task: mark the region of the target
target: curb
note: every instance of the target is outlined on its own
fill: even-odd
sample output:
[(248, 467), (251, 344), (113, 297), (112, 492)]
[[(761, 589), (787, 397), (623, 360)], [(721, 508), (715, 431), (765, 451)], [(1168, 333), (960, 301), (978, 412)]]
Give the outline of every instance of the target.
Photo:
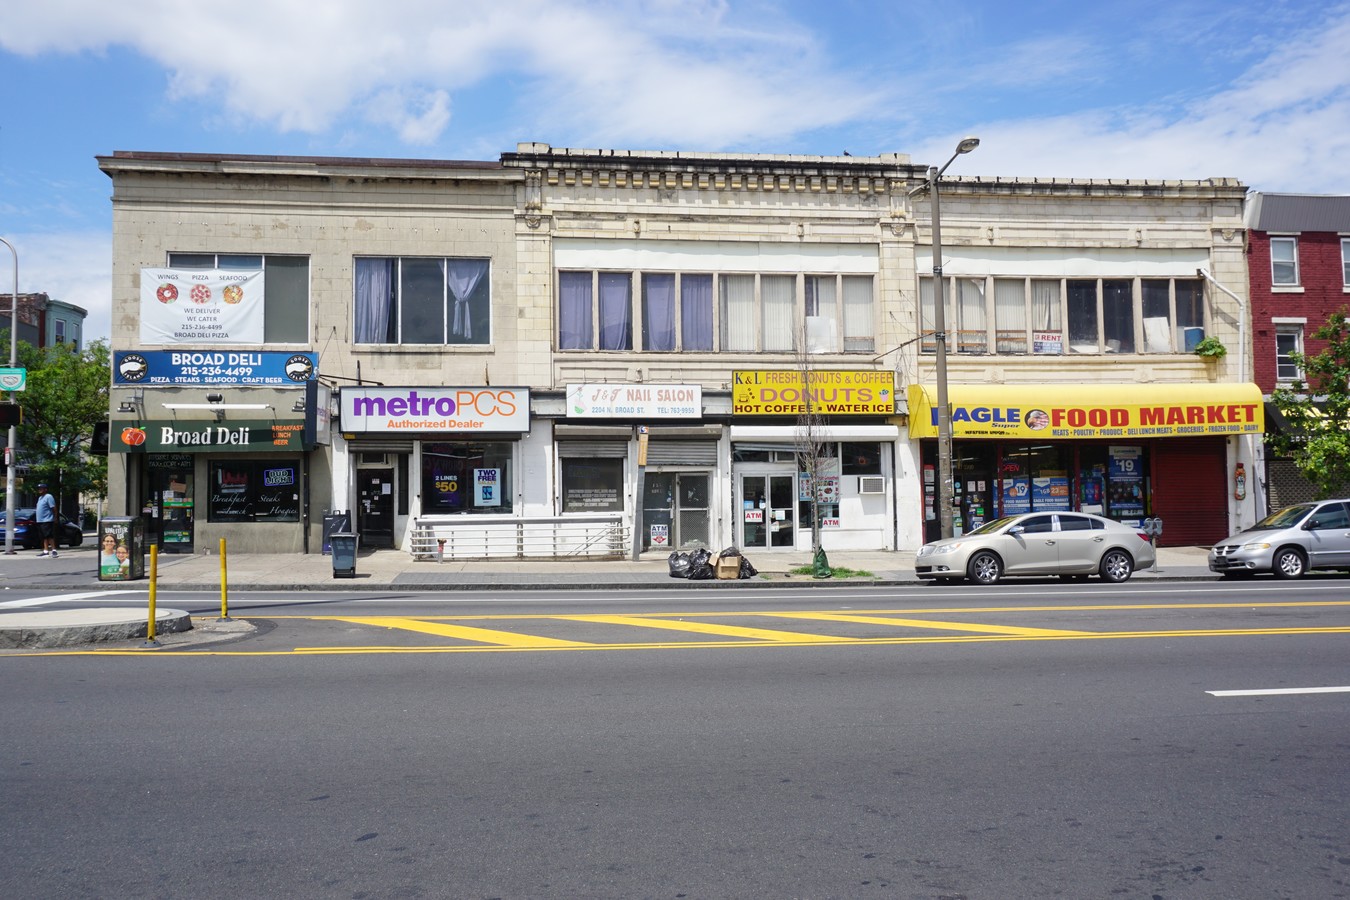
[[(76, 610), (62, 610), (28, 613), (10, 613), (0, 618), (0, 649), (46, 649), (145, 638), (148, 633), (148, 622), (140, 612), (123, 608), (87, 608)], [(156, 634), (168, 634), (192, 630), (190, 615), (184, 610), (165, 609), (156, 611)]]

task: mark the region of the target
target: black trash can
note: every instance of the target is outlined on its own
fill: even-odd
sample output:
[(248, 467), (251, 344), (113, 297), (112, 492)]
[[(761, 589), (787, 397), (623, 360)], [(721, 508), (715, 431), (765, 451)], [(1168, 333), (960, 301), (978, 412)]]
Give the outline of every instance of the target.
[(333, 571), (333, 578), (341, 577), (352, 578), (356, 577), (356, 558), (359, 535), (351, 532), (336, 532), (330, 536)]
[(100, 581), (125, 581), (143, 578), (145, 574), (144, 556), (146, 551), (144, 519), (138, 517), (111, 517), (100, 520), (98, 531), (98, 553), (96, 559), (98, 567), (98, 577)]

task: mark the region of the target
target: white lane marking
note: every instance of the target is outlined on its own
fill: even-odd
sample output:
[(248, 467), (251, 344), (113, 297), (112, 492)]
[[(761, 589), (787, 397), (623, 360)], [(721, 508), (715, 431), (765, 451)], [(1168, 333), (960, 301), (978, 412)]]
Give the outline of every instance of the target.
[(0, 602), (0, 608), (14, 609), (45, 605), (53, 603), (68, 602), (94, 598), (105, 598), (120, 594), (136, 594), (144, 597), (144, 591), (126, 590), (115, 590), (113, 591), (98, 591), (55, 595), (44, 597)]
[(1274, 689), (1239, 690), (1209, 691), (1205, 692), (1216, 697), (1257, 696), (1310, 694), (1327, 693), (1343, 693), (1350, 692), (1350, 686), (1333, 686), (1330, 687), (1296, 688)]

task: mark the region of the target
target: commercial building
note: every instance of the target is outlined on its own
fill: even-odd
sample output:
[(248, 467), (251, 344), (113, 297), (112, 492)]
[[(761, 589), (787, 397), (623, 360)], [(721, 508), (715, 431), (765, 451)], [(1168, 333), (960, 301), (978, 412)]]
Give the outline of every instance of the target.
[[(831, 157), (582, 150), (527, 143), (491, 162), (275, 158), (120, 152), (99, 161), (114, 183), (113, 509), (147, 516), (165, 549), (213, 548), (218, 537), (246, 550), (319, 550), (325, 513), (351, 511), (364, 544), (464, 556), (616, 554), (699, 544), (757, 551), (810, 548), (814, 525), (825, 548), (915, 549), (931, 531), (933, 361), (931, 211), (920, 195), (928, 170), (903, 156)], [(942, 210), (961, 528), (1017, 509), (1095, 509), (1125, 520), (1164, 515), (1172, 543), (1200, 542), (1252, 518), (1254, 502), (1233, 492), (1235, 467), (1250, 464), (1263, 423), (1259, 396), (1244, 378), (1242, 185), (1232, 180), (1147, 182), (947, 178)], [(1191, 351), (1202, 337), (1218, 337), (1234, 352), (1210, 362)]]

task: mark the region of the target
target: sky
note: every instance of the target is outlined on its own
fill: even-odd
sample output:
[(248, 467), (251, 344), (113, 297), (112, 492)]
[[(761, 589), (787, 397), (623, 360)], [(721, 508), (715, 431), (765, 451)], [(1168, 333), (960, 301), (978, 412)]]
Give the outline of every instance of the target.
[[(110, 335), (111, 185), (94, 158), (120, 150), (284, 155), (493, 160), (527, 140), (565, 147), (871, 156), (898, 151), (923, 164), (943, 164), (963, 135), (978, 135), (982, 145), (949, 168), (949, 176), (1188, 179), (1231, 176), (1259, 191), (1350, 194), (1350, 2), (1215, 0), (1045, 0), (911, 3), (832, 0), (240, 0), (227, 4), (155, 0), (8, 0), (0, 11), (0, 234), (18, 248), (20, 292), (40, 292), (87, 309), (86, 340)], [(13, 260), (0, 245), (0, 295), (13, 290)]]

